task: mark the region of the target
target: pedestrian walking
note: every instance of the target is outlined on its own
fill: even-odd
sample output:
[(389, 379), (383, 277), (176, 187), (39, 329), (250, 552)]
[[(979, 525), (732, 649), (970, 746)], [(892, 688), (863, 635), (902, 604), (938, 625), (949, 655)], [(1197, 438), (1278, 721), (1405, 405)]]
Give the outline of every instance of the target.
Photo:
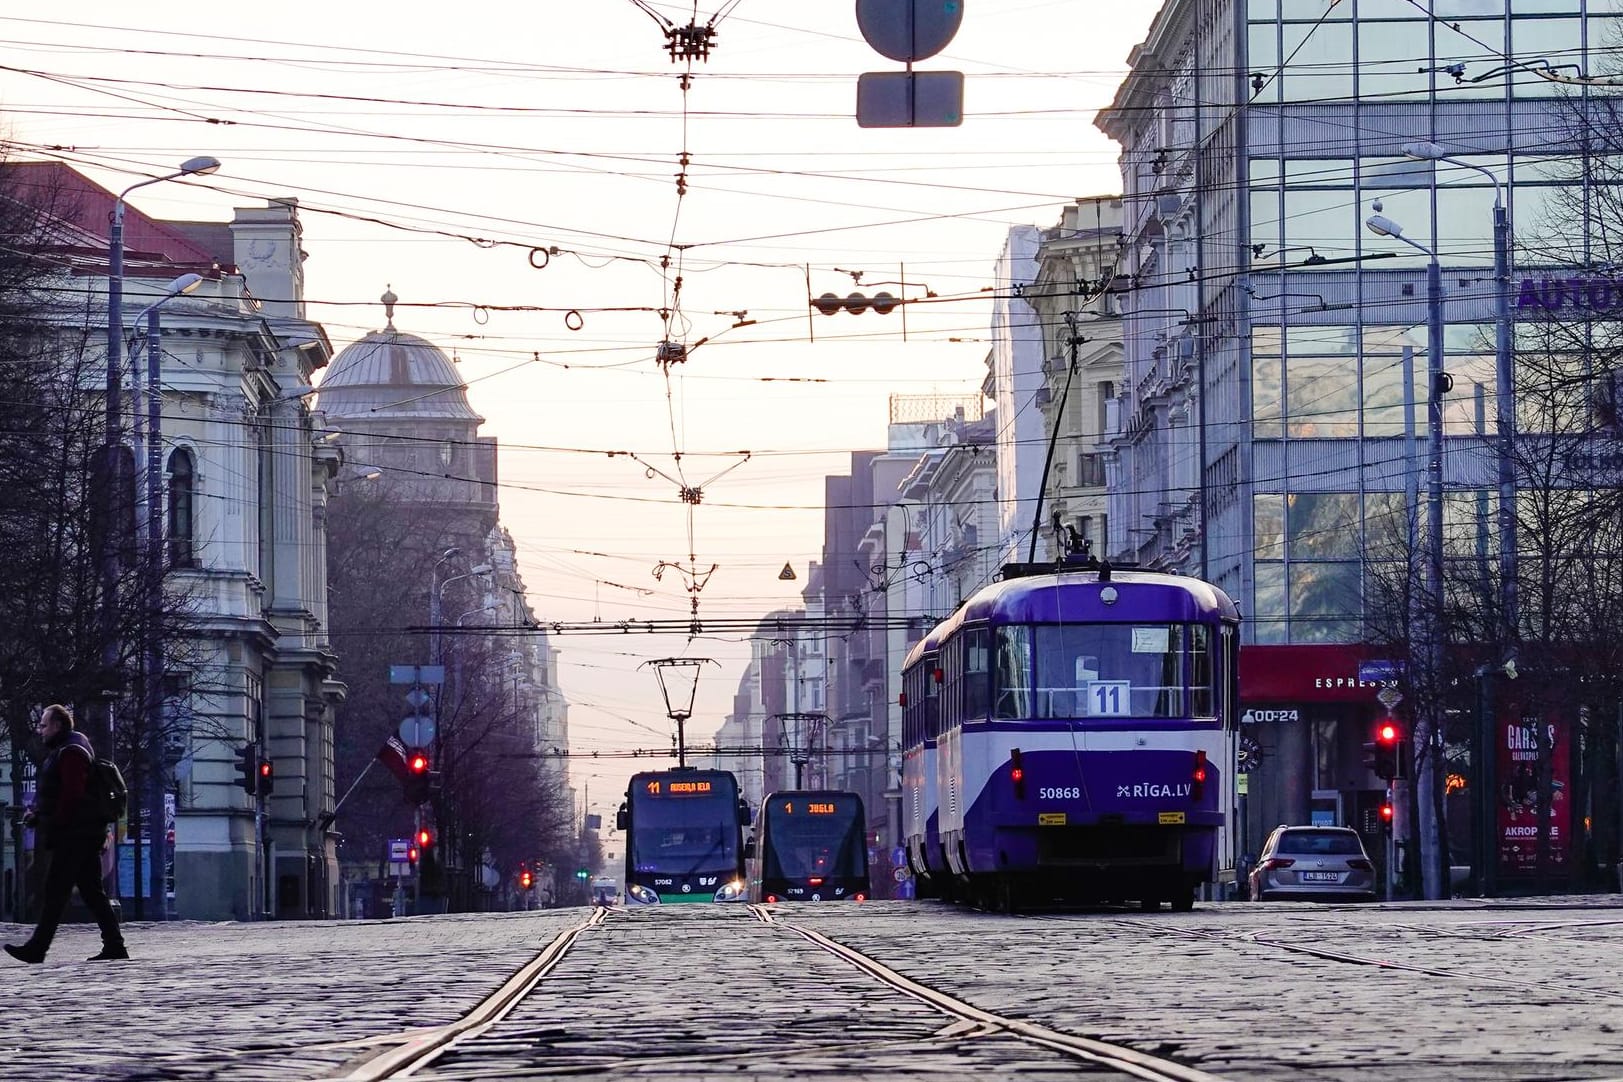
[(108, 825), (88, 791), (96, 755), (88, 739), (78, 731), (70, 708), (54, 704), (45, 708), (37, 724), (47, 754), (38, 772), (37, 802), (23, 821), (36, 829), (36, 851), (47, 854), (40, 920), (32, 936), (22, 945), (5, 944), (4, 951), (27, 964), (43, 962), (75, 886), (102, 933), (102, 949), (91, 961), (128, 959), (128, 954), (117, 919), (103, 888), (102, 851), (107, 844)]

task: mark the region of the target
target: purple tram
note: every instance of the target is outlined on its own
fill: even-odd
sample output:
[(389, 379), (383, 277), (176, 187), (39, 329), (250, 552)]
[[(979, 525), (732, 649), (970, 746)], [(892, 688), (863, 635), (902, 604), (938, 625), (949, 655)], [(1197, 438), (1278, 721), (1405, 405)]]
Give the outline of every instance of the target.
[(1238, 611), (1221, 589), (1190, 577), (1079, 564), (1007, 566), (1001, 580), (980, 589), (934, 630), (942, 676), (936, 762), (940, 841), (948, 868), (965, 897), (981, 907), (1008, 910), (1057, 902), (1139, 902), (1146, 908), (1190, 909), (1198, 885), (1232, 876), (1235, 848), (1231, 811), (1236, 805)]
[(937, 744), (940, 720), (939, 705), (942, 676), (937, 637), (933, 630), (911, 648), (904, 662), (901, 680), (903, 825), (908, 866), (915, 880), (917, 897), (953, 898), (953, 876), (940, 842), (938, 785), (937, 780)]

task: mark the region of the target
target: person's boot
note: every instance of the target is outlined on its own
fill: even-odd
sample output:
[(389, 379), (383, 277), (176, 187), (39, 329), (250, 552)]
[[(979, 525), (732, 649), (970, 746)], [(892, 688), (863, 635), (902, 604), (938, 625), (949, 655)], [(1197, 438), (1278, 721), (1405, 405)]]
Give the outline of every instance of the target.
[(130, 957), (125, 946), (121, 943), (116, 945), (104, 945), (100, 953), (89, 958), (88, 961), (126, 960)]
[(38, 964), (43, 962), (45, 958), (45, 951), (37, 947), (30, 941), (20, 945), (5, 944), (3, 948), (5, 952), (20, 961), (31, 964)]

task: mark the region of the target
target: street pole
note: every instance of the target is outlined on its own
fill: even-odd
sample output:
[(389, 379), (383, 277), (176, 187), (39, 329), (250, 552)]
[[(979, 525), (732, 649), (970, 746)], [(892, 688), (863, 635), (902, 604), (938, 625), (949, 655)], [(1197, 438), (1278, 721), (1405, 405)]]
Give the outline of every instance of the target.
[[(1396, 238), (1427, 256), (1428, 414), (1427, 552), (1421, 605), (1425, 610), (1413, 623), (1413, 630), (1423, 636), (1426, 677), (1430, 683), (1429, 694), (1417, 696), (1416, 722), (1412, 736), (1414, 770), (1413, 793), (1417, 805), (1422, 893), (1426, 899), (1442, 898), (1445, 881), (1442, 871), (1436, 792), (1442, 735), (1442, 680), (1445, 588), (1443, 577), (1443, 397), (1449, 382), (1443, 367), (1444, 341), (1443, 294), (1438, 253), (1403, 235), (1400, 224), (1382, 215), (1379, 201), (1365, 224), (1374, 234)], [(1394, 808), (1402, 795), (1394, 784)]]
[(1426, 697), (1427, 715), (1417, 726), (1413, 738), (1414, 747), (1425, 754), (1415, 756), (1415, 798), (1418, 805), (1423, 896), (1429, 900), (1444, 897), (1436, 804), (1437, 760), (1442, 744), (1441, 704), (1445, 591), (1443, 573), (1443, 404), (1446, 376), (1443, 366), (1443, 296), (1440, 264), (1434, 251), (1427, 269), (1428, 335), (1428, 419), (1429, 439), (1428, 484), (1428, 553), (1426, 603), (1430, 611), (1425, 626), (1428, 645), (1427, 657), (1431, 694)]
[[(161, 442), (160, 327), (158, 304), (147, 311), (147, 380), (146, 521), (145, 585), (148, 605), (145, 651), (145, 738), (149, 750), (147, 799), (151, 862), (149, 873), (154, 919), (167, 920), (165, 879), (167, 840), (164, 806), (162, 717), (163, 691), (163, 587)], [(143, 847), (137, 846), (137, 863)]]
[(1495, 297), (1495, 341), (1496, 440), (1500, 586), (1499, 659), (1477, 672), (1481, 682), (1480, 711), (1475, 741), (1473, 863), (1479, 893), (1489, 897), (1495, 892), (1498, 851), (1496, 800), (1496, 761), (1499, 703), (1491, 670), (1512, 661), (1519, 640), (1517, 524), (1516, 437), (1513, 332), (1511, 312), (1510, 226), (1502, 182), (1490, 169), (1450, 156), (1442, 145), (1422, 141), (1403, 144), (1403, 154), (1419, 160), (1442, 161), (1483, 174), (1494, 185), (1493, 230)]

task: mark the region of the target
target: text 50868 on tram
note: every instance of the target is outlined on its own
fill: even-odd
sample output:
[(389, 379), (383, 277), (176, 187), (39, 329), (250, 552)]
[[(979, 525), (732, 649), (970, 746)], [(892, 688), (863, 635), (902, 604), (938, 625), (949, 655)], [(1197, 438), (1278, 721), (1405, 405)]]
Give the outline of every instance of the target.
[(744, 895), (742, 826), (749, 821), (748, 807), (740, 798), (736, 777), (725, 771), (678, 768), (667, 771), (638, 773), (632, 777), (616, 823), (625, 836), (626, 853), (625, 898), (627, 905), (741, 900)]
[(852, 792), (820, 790), (778, 791), (765, 799), (755, 828), (753, 855), (750, 864), (750, 896), (753, 902), (863, 900), (870, 894), (864, 809), (860, 796)]
[(1001, 580), (978, 591), (935, 630), (943, 678), (936, 757), (940, 840), (950, 870), (969, 897), (999, 909), (1058, 900), (1139, 900), (1149, 907), (1164, 901), (1188, 909), (1197, 885), (1233, 874), (1234, 846), (1230, 815), (1236, 799), (1238, 612), (1224, 592), (1198, 579), (1090, 565), (1012, 565)]

